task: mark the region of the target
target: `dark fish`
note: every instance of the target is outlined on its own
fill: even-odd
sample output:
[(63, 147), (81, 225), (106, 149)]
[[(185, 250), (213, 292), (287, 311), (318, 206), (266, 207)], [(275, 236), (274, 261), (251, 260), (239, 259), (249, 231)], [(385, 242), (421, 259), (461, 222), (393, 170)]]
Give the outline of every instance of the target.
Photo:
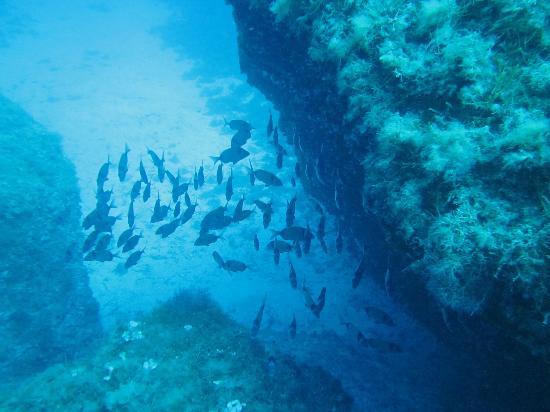
[(235, 208), (234, 213), (234, 217), (240, 215), (241, 211), (242, 213), (244, 202), (244, 194), (239, 200)]
[(184, 194), (187, 193), (188, 189), (190, 183), (183, 183), (175, 186), (173, 186), (172, 195), (172, 199), (175, 203), (179, 197)]
[(391, 317), (387, 313), (382, 310), (372, 306), (367, 306), (363, 308), (367, 315), (372, 321), (376, 323), (381, 324), (388, 326), (395, 326), (395, 323)]
[(314, 237), (312, 232), (309, 226), (309, 224), (307, 224), (306, 233), (303, 244), (303, 251), (305, 255), (309, 254), (310, 249), (311, 245), (311, 241)]
[(173, 175), (170, 171), (166, 170), (165, 171), (165, 175), (168, 177), (169, 181), (173, 187), (176, 186), (176, 188), (179, 184), (180, 176), (178, 171), (177, 177)]
[(295, 205), (296, 199), (295, 197), (289, 202), (287, 202), (286, 217), (286, 225), (287, 227), (291, 227), (293, 225), (295, 217)]
[(222, 229), (228, 226), (232, 222), (232, 218), (230, 216), (226, 216), (225, 213), (226, 207), (218, 207), (212, 211), (207, 214), (203, 219), (201, 223), (201, 232), (207, 232), (211, 230), (217, 230)]
[(325, 216), (326, 215), (322, 214), (319, 221), (317, 232), (317, 238), (321, 241), (324, 237), (326, 233), (325, 230)]
[(375, 338), (367, 338), (360, 332), (358, 332), (357, 337), (357, 342), (366, 348), (370, 348), (375, 349), (381, 352), (390, 353), (401, 353), (402, 351), (401, 346), (395, 343)]
[(175, 232), (180, 223), (180, 219), (175, 219), (170, 222), (161, 226), (157, 229), (155, 233), (159, 235), (161, 235), (162, 239), (167, 237), (171, 234)]
[(87, 230), (94, 225), (97, 219), (98, 215), (98, 213), (96, 209), (92, 210), (88, 215), (87, 214), (83, 220), (82, 227), (86, 230)]
[(98, 219), (95, 221), (94, 226), (97, 231), (102, 232), (112, 232), (112, 228), (116, 222), (116, 221), (120, 219), (120, 215), (118, 216), (98, 216)]
[(247, 269), (247, 265), (244, 263), (237, 260), (226, 260), (223, 268), (230, 272), (241, 272)]
[(102, 189), (104, 184), (108, 179), (108, 175), (110, 163), (109, 156), (107, 162), (103, 164), (100, 168), (98, 172), (97, 181), (97, 187)]
[(127, 219), (128, 225), (129, 227), (133, 227), (134, 226), (135, 218), (133, 203), (133, 201), (131, 201), (129, 207)]
[(280, 169), (283, 167), (283, 153), (279, 151), (276, 156), (276, 166), (279, 170)]
[(262, 219), (263, 223), (263, 227), (266, 229), (268, 228), (271, 221), (271, 214), (264, 211)]
[(113, 236), (109, 233), (105, 233), (107, 234), (104, 234), (98, 239), (95, 250), (98, 251), (102, 250), (106, 250), (109, 246), (111, 242)]
[(253, 201), (259, 209), (264, 213), (267, 213), (272, 214), (273, 212), (272, 206), (272, 202), (264, 202), (260, 200)]
[(85, 253), (91, 249), (95, 244), (97, 240), (99, 233), (98, 231), (94, 230), (89, 234), (85, 240), (83, 245), (82, 252)]
[(123, 182), (125, 178), (126, 174), (128, 170), (128, 153), (130, 150), (126, 143), (124, 152), (121, 155), (118, 165), (118, 175), (120, 182)]
[(225, 263), (223, 259), (220, 254), (216, 251), (215, 250), (212, 254), (213, 257), (216, 262), (219, 266), (220, 268), (224, 268), (225, 264)]
[(275, 265), (279, 265), (280, 260), (280, 256), (281, 252), (276, 246), (274, 249), (274, 261)]
[(187, 207), (190, 207), (192, 205), (188, 192), (186, 191), (184, 195), (184, 200)]
[(232, 137), (231, 142), (231, 147), (233, 148), (237, 148), (242, 146), (250, 139), (251, 135), (251, 134), (249, 130), (240, 130)]
[(141, 181), (136, 181), (132, 187), (131, 192), (131, 202), (132, 202), (137, 198), (139, 197), (141, 189)]
[(339, 227), (336, 239), (335, 241), (336, 251), (339, 255), (342, 251), (343, 247), (343, 238), (341, 229), (341, 225), (339, 225)]
[(202, 163), (198, 171), (198, 186), (201, 187), (204, 185), (205, 181), (204, 171), (204, 167)]
[(93, 250), (87, 254), (84, 258), (84, 261), (100, 261), (98, 262), (112, 261), (115, 256), (108, 250)]
[(266, 247), (269, 250), (277, 249), (278, 250), (282, 253), (286, 253), (292, 250), (292, 244), (276, 238), (268, 243)]
[(100, 204), (107, 204), (107, 203), (110, 199), (113, 192), (110, 190), (107, 191), (103, 190), (103, 187), (98, 187), (96, 194), (97, 203)]
[(267, 137), (269, 138), (273, 132), (273, 123), (272, 114), (270, 110), (269, 118), (267, 126)]
[(159, 216), (161, 220), (165, 219), (167, 217), (169, 209), (171, 208), (167, 205), (162, 205), (160, 208)]
[(225, 196), (228, 203), (230, 201), (233, 194), (233, 181), (232, 170), (231, 168), (231, 172), (226, 184), (226, 187)]
[(195, 204), (188, 206), (188, 207), (181, 216), (180, 223), (182, 225), (189, 221), (192, 217), (195, 211), (197, 205), (195, 202)]
[(243, 120), (232, 120), (228, 122), (224, 119), (224, 122), (227, 127), (227, 125), (233, 130), (244, 130), (249, 131), (253, 129), (253, 127), (247, 122)]
[(181, 209), (181, 205), (180, 201), (177, 201), (177, 204), (176, 202), (173, 214), (174, 218), (176, 218), (180, 215)]
[(250, 153), (241, 147), (232, 147), (225, 150), (218, 156), (210, 156), (214, 163), (220, 161), (224, 164), (229, 163), (235, 164), (241, 160), (247, 157)]
[(278, 138), (279, 137), (278, 132), (278, 128), (279, 127), (275, 126), (273, 132), (273, 142), (276, 147), (279, 143)]
[(144, 252), (145, 249), (141, 250), (135, 251), (134, 252), (130, 254), (125, 263), (125, 268), (127, 269), (137, 264), (141, 257)]
[(138, 234), (140, 235), (135, 235), (131, 236), (128, 240), (124, 245), (123, 250), (123, 252), (126, 252), (135, 248), (135, 245), (136, 247), (138, 243), (140, 238), (142, 237), (142, 234)]
[(221, 236), (209, 233), (200, 233), (199, 238), (196, 239), (194, 243), (195, 246), (208, 246), (216, 241), (221, 238)]
[(147, 202), (151, 195), (151, 183), (149, 182), (147, 182), (146, 186), (143, 192), (143, 196), (142, 198), (144, 203)]
[(328, 252), (328, 248), (326, 243), (324, 239), (320, 239), (319, 242), (320, 242), (321, 248), (326, 255)]
[(296, 335), (296, 321), (295, 314), (293, 314), (293, 317), (291, 322), (289, 326), (289, 334), (292, 340), (293, 339), (294, 339)]
[(302, 241), (306, 239), (307, 233), (307, 229), (299, 226), (291, 226), (285, 228), (281, 230), (271, 230), (274, 234), (281, 237), (286, 240), (297, 241)]
[(243, 210), (237, 215), (234, 214), (233, 219), (233, 221), (237, 223), (246, 219), (255, 211), (252, 210)]
[(120, 247), (126, 243), (132, 235), (133, 233), (134, 228), (132, 226), (121, 233), (117, 242), (117, 247)]
[(296, 289), (297, 287), (297, 277), (296, 272), (293, 265), (291, 261), (289, 261), (290, 267), (289, 277), (290, 283), (293, 289)]
[(149, 184), (149, 182), (142, 160), (140, 160), (140, 165), (139, 169), (141, 181), (146, 184)]
[(217, 172), (217, 183), (218, 185), (222, 183), (223, 181), (223, 163), (221, 163), (218, 165)]
[(298, 258), (301, 258), (302, 256), (302, 250), (301, 245), (299, 241), (295, 241), (294, 243), (295, 253)]
[(354, 275), (352, 281), (352, 286), (354, 289), (358, 287), (359, 284), (366, 269), (367, 263), (366, 255), (364, 251), (363, 254), (359, 263), (354, 272)]
[(294, 174), (295, 174), (297, 178), (301, 178), (301, 170), (300, 163), (296, 162), (294, 170)]
[(258, 170), (253, 169), (251, 161), (250, 164), (250, 173), (254, 174), (254, 177), (262, 182), (267, 186), (282, 186), (282, 181), (274, 174), (268, 171), (261, 169), (256, 169)]
[(161, 166), (157, 168), (159, 182), (160, 180), (161, 184), (164, 180), (164, 179), (166, 172), (164, 165), (164, 153), (163, 151), (162, 164)]
[(255, 234), (254, 237), (254, 247), (257, 252), (259, 249), (259, 240), (257, 234)]
[(251, 332), (251, 336), (254, 337), (258, 334), (261, 324), (265, 307), (266, 300), (265, 296), (255, 318), (252, 325)]
[(197, 190), (199, 186), (198, 180), (198, 176), (196, 168), (196, 165), (195, 168), (193, 179), (193, 184), (194, 190)]
[(164, 163), (164, 152), (163, 155), (163, 159), (159, 158), (159, 156), (151, 149), (147, 148), (147, 151), (151, 158), (155, 167), (159, 168), (163, 167)]
[(317, 317), (320, 317), (320, 313), (321, 313), (325, 305), (326, 293), (326, 287), (323, 287), (315, 305), (311, 308), (312, 313)]
[(161, 212), (160, 195), (160, 194), (161, 193), (157, 192), (157, 199), (155, 202), (153, 213), (153, 214), (150, 221), (151, 223), (155, 223), (163, 219), (158, 218)]

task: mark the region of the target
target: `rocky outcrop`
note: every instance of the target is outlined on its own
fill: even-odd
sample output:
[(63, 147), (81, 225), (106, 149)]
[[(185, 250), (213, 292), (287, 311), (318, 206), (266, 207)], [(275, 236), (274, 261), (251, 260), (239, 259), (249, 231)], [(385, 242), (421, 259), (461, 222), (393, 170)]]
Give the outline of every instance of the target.
[[(393, 0), (372, 3), (358, 1), (230, 0), (238, 29), (241, 67), (251, 84), (260, 89), (281, 113), (280, 127), (294, 140), (304, 175), (303, 184), (334, 213), (339, 214), (359, 244), (368, 244), (372, 272), (381, 283), (388, 255), (393, 296), (406, 304), (446, 341), (469, 351), (490, 371), (486, 390), (496, 399), (507, 399), (507, 409), (518, 399), (523, 409), (540, 406), (549, 383), (547, 370), (550, 363), (550, 293), (550, 202), (550, 117), (550, 78), (548, 74), (550, 49), (549, 6), (540, 2), (529, 7), (506, 0), (495, 2), (425, 1), (416, 3)], [(341, 208), (334, 203), (334, 187), (342, 194)]]
[(63, 155), (59, 137), (47, 131), (11, 102), (0, 96), (0, 228), (0, 287), (2, 298), (0, 302), (0, 374), (5, 378), (35, 372), (56, 361), (69, 359), (83, 352), (101, 332), (97, 304), (92, 295), (81, 257), (82, 233), (79, 223), (80, 218), (79, 193), (73, 167)]

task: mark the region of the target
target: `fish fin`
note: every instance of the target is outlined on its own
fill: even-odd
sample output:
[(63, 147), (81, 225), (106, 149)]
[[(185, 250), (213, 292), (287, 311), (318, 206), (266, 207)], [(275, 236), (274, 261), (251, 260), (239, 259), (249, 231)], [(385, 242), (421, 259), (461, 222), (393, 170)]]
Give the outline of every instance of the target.
[(215, 166), (216, 164), (220, 159), (220, 157), (218, 156), (208, 156), (213, 160), (214, 164)]

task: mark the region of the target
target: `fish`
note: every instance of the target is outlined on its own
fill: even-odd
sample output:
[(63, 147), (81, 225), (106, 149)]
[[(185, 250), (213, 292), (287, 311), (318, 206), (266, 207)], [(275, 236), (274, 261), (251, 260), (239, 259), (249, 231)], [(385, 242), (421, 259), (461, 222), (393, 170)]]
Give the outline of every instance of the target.
[(278, 132), (278, 128), (279, 127), (275, 126), (273, 132), (273, 143), (276, 147), (279, 143), (278, 138), (279, 137)]
[(278, 250), (282, 253), (284, 253), (288, 252), (292, 250), (292, 244), (289, 243), (275, 238), (275, 239), (269, 242), (266, 246), (268, 250), (272, 250), (276, 248)]
[(113, 237), (110, 233), (104, 233), (98, 240), (96, 244), (95, 250), (98, 251), (102, 250), (106, 250), (110, 244)]
[(206, 232), (210, 230), (222, 229), (228, 226), (232, 222), (232, 218), (229, 216), (225, 215), (226, 206), (221, 206), (211, 211), (205, 216), (201, 222), (201, 233)]
[(240, 130), (232, 137), (231, 142), (231, 147), (234, 148), (240, 147), (247, 143), (248, 139), (250, 139), (251, 135), (251, 134), (250, 130)]
[(237, 204), (233, 216), (233, 221), (235, 222), (239, 222), (244, 220), (250, 216), (253, 212), (253, 210), (243, 210), (244, 197), (243, 195)]
[(248, 172), (254, 174), (254, 178), (262, 182), (267, 186), (282, 186), (282, 181), (274, 174), (268, 171), (261, 169), (255, 170), (252, 166), (252, 164), (249, 160), (250, 167)]
[(98, 262), (112, 261), (115, 256), (108, 250), (93, 250), (87, 254), (84, 258), (84, 261), (100, 261)]
[(139, 239), (143, 237), (142, 234), (138, 234), (140, 235), (134, 235), (130, 237), (124, 245), (122, 252), (127, 252), (135, 248), (137, 245), (139, 241)]
[(403, 351), (400, 345), (396, 344), (396, 343), (375, 338), (367, 338), (360, 332), (358, 332), (357, 337), (357, 342), (361, 345), (366, 348), (370, 348), (375, 349), (381, 352), (388, 353), (400, 353)]
[(140, 158), (140, 164), (139, 169), (141, 181), (146, 184), (149, 184), (149, 182), (147, 174), (143, 164), (143, 162)]
[(264, 202), (260, 200), (255, 200), (254, 203), (262, 212), (272, 214), (273, 212), (272, 206), (272, 202), (271, 201), (267, 202)]
[(199, 238), (196, 239), (194, 243), (195, 246), (208, 246), (216, 241), (221, 238), (221, 236), (209, 233), (200, 233)]
[(112, 228), (116, 222), (116, 221), (120, 219), (120, 215), (116, 216), (104, 216), (98, 215), (98, 219), (94, 222), (94, 226), (97, 231), (102, 232), (112, 232)]
[(118, 165), (118, 172), (119, 182), (123, 182), (128, 171), (128, 153), (130, 150), (127, 144), (126, 143), (124, 152), (121, 155)]
[(147, 202), (151, 195), (151, 183), (147, 181), (146, 186), (143, 192), (143, 196), (142, 199), (144, 203)]
[(280, 151), (278, 151), (276, 157), (276, 166), (278, 169), (282, 169), (283, 165), (283, 157), (284, 157), (282, 152)]
[(190, 197), (188, 193), (189, 192), (185, 192), (184, 196), (184, 200), (187, 207), (190, 207), (192, 205)]
[(110, 161), (108, 156), (107, 162), (102, 165), (99, 170), (98, 173), (96, 183), (97, 181), (97, 187), (102, 189), (104, 184), (108, 179), (109, 166), (111, 165)]
[(134, 226), (135, 218), (133, 203), (135, 202), (131, 201), (129, 207), (127, 219), (128, 225), (129, 227), (133, 227)]
[(295, 217), (296, 196), (295, 196), (289, 201), (287, 201), (286, 218), (286, 225), (287, 227), (291, 227), (293, 225)]
[(180, 223), (180, 219), (175, 219), (165, 224), (157, 228), (158, 229), (154, 232), (159, 235), (163, 238), (165, 238), (174, 233)]
[(225, 263), (223, 259), (220, 254), (216, 251), (215, 250), (212, 254), (213, 257), (216, 262), (219, 266), (220, 268), (224, 268), (225, 264)]
[(324, 213), (323, 213), (320, 218), (317, 230), (317, 238), (321, 241), (324, 237), (326, 233), (325, 228), (326, 220), (325, 222), (325, 217)]
[(95, 244), (98, 238), (99, 232), (95, 230), (88, 235), (83, 244), (82, 252), (85, 253), (91, 249)]
[(151, 149), (147, 148), (147, 151), (151, 158), (155, 167), (159, 168), (163, 166), (164, 161)]
[(253, 337), (257, 336), (261, 326), (264, 310), (265, 308), (266, 298), (264, 295), (264, 298), (255, 318), (252, 325), (251, 332), (251, 336)]
[(163, 153), (162, 162), (163, 162), (161, 166), (157, 168), (157, 172), (158, 178), (161, 183), (164, 181), (164, 177), (166, 173), (166, 171), (164, 165), (164, 151)]
[(155, 202), (153, 213), (153, 214), (150, 221), (151, 223), (155, 223), (163, 219), (158, 218), (161, 212), (160, 195), (160, 194), (161, 193), (157, 192), (157, 199)]
[(294, 339), (296, 335), (296, 321), (295, 314), (293, 314), (293, 317), (291, 322), (289, 326), (289, 334), (291, 339)]
[(301, 258), (302, 256), (302, 250), (301, 245), (299, 241), (295, 241), (294, 244), (295, 253), (298, 258)]
[(176, 188), (179, 184), (180, 177), (179, 170), (177, 176), (174, 176), (169, 170), (165, 170), (165, 175), (168, 177), (169, 181), (173, 187), (176, 186)]
[(269, 118), (267, 126), (267, 137), (269, 138), (273, 132), (273, 123), (272, 114), (270, 110)]
[(336, 252), (339, 254), (341, 254), (343, 247), (343, 239), (341, 225), (339, 223), (337, 236), (335, 240)]
[(309, 254), (310, 249), (311, 245), (311, 241), (314, 237), (309, 225), (309, 223), (308, 222), (306, 229), (306, 234), (303, 243), (303, 247), (304, 245), (303, 251), (305, 255)]
[(198, 174), (198, 184), (199, 188), (203, 186), (205, 182), (204, 169), (203, 163), (201, 161), (201, 166), (199, 167)]
[(244, 263), (237, 260), (226, 260), (223, 268), (230, 272), (241, 272), (247, 269), (247, 265)]
[(136, 181), (132, 187), (131, 192), (130, 198), (132, 203), (137, 197), (139, 197), (141, 189), (141, 181)]
[(217, 172), (217, 184), (220, 185), (223, 181), (223, 163), (221, 163), (218, 165)]
[(195, 168), (193, 178), (193, 184), (194, 190), (198, 190), (199, 185), (198, 182), (198, 174), (195, 165)]
[(271, 229), (271, 232), (275, 235), (279, 236), (286, 240), (293, 241), (304, 241), (308, 233), (306, 228), (298, 226), (285, 227), (285, 228), (281, 230), (275, 230)]
[(266, 229), (268, 228), (271, 221), (271, 214), (266, 212), (264, 212), (262, 218), (263, 223), (263, 227)]
[(251, 154), (246, 150), (241, 147), (231, 147), (221, 152), (219, 156), (211, 156), (211, 159), (216, 163), (219, 161), (224, 164), (229, 163), (235, 164), (247, 157)]
[(289, 260), (290, 269), (289, 273), (289, 277), (290, 283), (292, 288), (295, 289), (297, 288), (297, 277), (296, 272), (293, 265), (291, 261)]
[(233, 194), (233, 181), (232, 170), (231, 168), (231, 172), (226, 184), (226, 189), (225, 193), (226, 201), (228, 202), (230, 201)]
[(237, 203), (237, 204), (234, 211), (234, 220), (236, 215), (237, 216), (240, 215), (243, 209), (244, 201), (244, 196), (243, 194)]
[(129, 239), (132, 235), (133, 233), (134, 227), (131, 227), (122, 232), (118, 239), (117, 243), (117, 247), (120, 247), (124, 245)]
[(176, 218), (180, 215), (181, 209), (181, 202), (178, 200), (175, 205), (173, 215), (174, 218)]
[(324, 309), (326, 296), (326, 287), (323, 287), (317, 300), (317, 302), (311, 309), (312, 313), (317, 317), (319, 318), (322, 311)]
[(254, 241), (253, 239), (254, 245), (254, 247), (256, 251), (259, 251), (260, 243), (259, 245), (259, 240), (257, 234), (254, 235)]
[(328, 252), (328, 248), (326, 243), (324, 239), (320, 239), (319, 242), (320, 242), (321, 248), (326, 255)]
[(232, 120), (228, 122), (224, 117), (224, 125), (228, 126), (233, 130), (244, 130), (249, 131), (253, 129), (253, 127), (247, 122), (243, 120)]
[(275, 265), (279, 265), (280, 260), (280, 256), (281, 252), (276, 246), (273, 250), (274, 250), (274, 255), (273, 253), (274, 261)]
[(195, 211), (197, 204), (196, 202), (195, 204), (188, 206), (188, 207), (181, 216), (180, 221), (180, 225), (182, 225), (189, 221), (192, 217)]
[(369, 319), (378, 324), (382, 324), (386, 326), (395, 326), (395, 323), (391, 317), (384, 311), (373, 306), (364, 306), (364, 310)]
[(183, 184), (178, 184), (174, 186), (173, 185), (172, 194), (172, 199), (175, 203), (179, 197), (184, 194), (187, 193), (188, 189), (190, 183), (181, 183)]
[(146, 249), (135, 251), (129, 255), (125, 263), (125, 268), (128, 269), (133, 266), (137, 264), (143, 254), (145, 250)]
[(94, 225), (97, 219), (98, 215), (97, 209), (95, 209), (83, 218), (82, 227), (86, 230), (87, 230)]
[(365, 251), (363, 251), (363, 254), (354, 272), (354, 275), (352, 281), (352, 287), (353, 289), (357, 288), (359, 284), (366, 269), (367, 264), (367, 260)]

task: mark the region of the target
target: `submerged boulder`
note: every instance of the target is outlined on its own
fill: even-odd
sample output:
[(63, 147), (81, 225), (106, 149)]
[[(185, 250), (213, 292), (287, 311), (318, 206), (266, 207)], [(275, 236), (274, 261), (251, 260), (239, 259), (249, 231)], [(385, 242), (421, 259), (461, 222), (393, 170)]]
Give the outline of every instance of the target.
[(80, 354), (101, 332), (97, 304), (92, 295), (80, 252), (83, 239), (80, 224), (79, 191), (73, 167), (63, 154), (59, 136), (48, 132), (13, 103), (0, 96), (0, 293), (2, 297), (0, 301), (0, 374), (3, 380), (9, 376), (24, 375), (42, 369), (48, 364)]

